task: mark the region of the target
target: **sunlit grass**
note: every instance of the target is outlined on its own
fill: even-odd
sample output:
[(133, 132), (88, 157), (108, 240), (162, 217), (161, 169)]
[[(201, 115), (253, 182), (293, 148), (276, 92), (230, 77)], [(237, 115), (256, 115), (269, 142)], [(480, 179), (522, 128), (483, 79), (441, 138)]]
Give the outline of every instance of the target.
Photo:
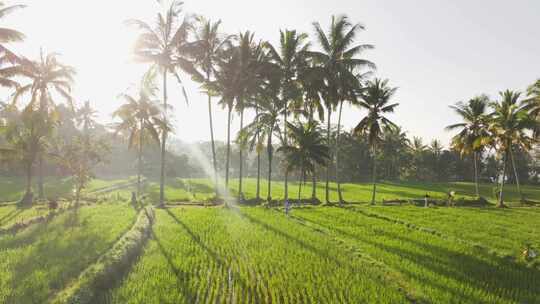
[[(382, 182), (377, 185), (376, 201), (403, 199), (422, 199), (427, 193), (431, 198), (440, 199), (446, 199), (449, 191), (454, 191), (457, 197), (470, 198), (475, 198), (474, 184), (462, 182), (456, 183)], [(176, 179), (170, 178), (167, 183), (165, 189), (166, 200), (170, 202), (193, 201), (204, 201), (215, 196), (214, 183), (209, 179)], [(371, 199), (372, 183), (343, 183), (342, 190), (344, 200), (348, 202), (369, 202)], [(245, 199), (252, 199), (256, 197), (256, 178), (244, 179), (243, 188)], [(284, 199), (284, 181), (272, 181), (271, 195), (273, 199), (280, 200)], [(540, 187), (534, 186), (521, 186), (525, 196), (529, 199), (540, 201)], [(505, 190), (505, 201), (510, 202), (519, 202), (519, 195), (515, 185), (506, 185)], [(495, 203), (493, 190), (495, 186), (491, 184), (481, 184), (480, 189), (481, 195)], [(159, 182), (151, 181), (146, 189), (152, 200), (157, 201), (159, 197)], [(289, 198), (294, 199), (298, 198), (299, 183), (292, 180), (289, 184)], [(325, 182), (318, 181), (316, 188), (316, 196), (321, 201), (325, 201)], [(302, 186), (301, 199), (311, 199), (312, 185), (309, 181)], [(330, 182), (330, 200), (334, 202), (338, 201), (337, 185)], [(266, 200), (268, 187), (266, 180), (260, 180), (260, 197)], [(238, 195), (238, 179), (232, 179), (229, 186), (230, 194)]]
[(272, 302), (289, 303), (330, 303), (343, 302), (400, 303), (405, 302), (405, 295), (398, 291), (396, 282), (389, 280), (383, 272), (363, 259), (337, 248), (329, 238), (299, 225), (272, 211), (259, 208), (246, 208), (236, 211), (220, 208), (192, 208), (184, 209), (158, 210), (153, 239), (149, 244), (144, 255), (120, 287), (112, 292), (113, 303), (268, 303)]
[[(456, 240), (442, 237), (426, 232), (409, 228), (405, 225), (393, 223), (348, 210), (336, 208), (318, 208), (301, 209), (293, 211), (294, 217), (316, 229), (321, 229), (330, 235), (342, 241), (344, 246), (351, 246), (385, 264), (402, 274), (408, 286), (413, 286), (416, 296), (432, 303), (533, 303), (540, 299), (540, 270), (490, 254), (484, 250)], [(484, 219), (485, 226), (472, 227), (460, 227), (462, 235), (467, 235), (471, 229), (475, 233), (493, 228), (500, 231), (501, 227), (488, 225)], [(431, 226), (455, 224), (458, 228), (461, 222), (452, 222), (447, 218), (441, 223), (440, 219), (432, 219)], [(519, 235), (520, 231), (507, 229), (507, 238)], [(497, 237), (491, 238), (488, 233), (484, 233), (486, 243), (497, 242)], [(495, 218), (487, 214), (478, 213), (477, 218)], [(528, 221), (538, 220), (538, 213)], [(392, 207), (397, 211), (401, 207)], [(537, 240), (537, 236), (529, 235)]]
[(526, 243), (530, 243), (534, 248), (540, 248), (540, 208), (535, 207), (527, 208), (510, 208), (506, 209), (490, 208), (420, 208), (409, 206), (394, 207), (386, 206), (377, 206), (368, 208), (361, 207), (353, 209), (366, 215), (381, 215), (391, 221), (396, 220), (412, 224), (421, 229), (434, 230), (441, 234), (458, 240), (462, 240), (498, 251), (502, 255), (519, 257)]
[(31, 303), (45, 303), (49, 297), (66, 286), (70, 280), (76, 279), (80, 272), (111, 246), (133, 223), (135, 211), (125, 204), (108, 204), (81, 208), (77, 211), (71, 210), (59, 216), (49, 223), (36, 224), (15, 235), (5, 235), (0, 238), (0, 303), (24, 304)]

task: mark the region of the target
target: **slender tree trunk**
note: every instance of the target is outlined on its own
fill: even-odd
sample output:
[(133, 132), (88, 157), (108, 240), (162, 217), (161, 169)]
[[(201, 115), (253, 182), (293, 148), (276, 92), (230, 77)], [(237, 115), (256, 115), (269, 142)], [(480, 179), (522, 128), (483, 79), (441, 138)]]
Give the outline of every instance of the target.
[[(259, 201), (260, 199), (260, 172), (260, 165), (261, 159), (260, 154), (259, 147), (257, 147), (257, 175), (256, 194), (256, 200)], [(257, 124), (258, 126), (258, 118), (259, 120), (258, 112), (258, 108), (256, 108), (255, 110), (256, 116)], [(257, 132), (257, 145), (261, 144), (259, 143), (260, 139), (259, 132)]]
[[(285, 105), (284, 118), (284, 145), (287, 146), (288, 144), (287, 128), (288, 130), (287, 123), (288, 113), (287, 108), (287, 104)], [(285, 169), (284, 191), (284, 198), (286, 202), (288, 199), (288, 173), (289, 173), (287, 169)]]
[(503, 191), (504, 187), (505, 180), (506, 174), (507, 165), (508, 151), (506, 151), (504, 156), (503, 159), (503, 171), (500, 188), (499, 198), (498, 207), (500, 208), (504, 207)]
[(520, 185), (519, 178), (516, 166), (513, 150), (512, 148), (509, 148), (509, 152), (511, 160), (515, 178), (516, 180), (516, 184), (518, 192), (520, 196), (520, 200), (523, 201), (524, 199), (523, 193), (522, 193)]
[[(165, 198), (164, 188), (165, 184), (165, 164), (166, 150), (167, 130), (164, 129), (162, 133), (161, 152), (161, 157), (160, 180), (160, 195), (159, 202), (160, 206), (164, 206)], [(164, 69), (163, 74), (163, 91), (164, 119), (165, 125), (167, 122), (167, 71), (168, 70)]]
[(27, 164), (26, 171), (26, 190), (25, 194), (21, 200), (20, 203), (22, 205), (28, 205), (32, 204), (33, 200), (32, 185), (32, 161), (31, 161)]
[(267, 150), (268, 156), (268, 178), (267, 201), (270, 203), (272, 199), (271, 192), (272, 171), (273, 150), (272, 143), (272, 136), (273, 128), (270, 128), (270, 132), (268, 136)]
[(140, 128), (139, 143), (138, 160), (138, 164), (137, 185), (137, 195), (140, 200), (141, 192), (141, 183), (142, 167), (142, 163), (143, 143), (143, 134), (144, 122), (142, 118), (140, 121)]
[(299, 205), (301, 201), (302, 188), (302, 184), (304, 180), (304, 165), (302, 164), (300, 177), (299, 180), (298, 200)]
[[(239, 157), (240, 161), (239, 168), (239, 183), (238, 192), (239, 198), (242, 202), (244, 198), (242, 186), (243, 186), (243, 145), (240, 141), (239, 146)], [(244, 129), (243, 128), (243, 120), (244, 110), (242, 109), (240, 113), (240, 130)]]
[[(216, 193), (216, 196), (219, 196), (218, 185), (218, 173), (217, 166), (216, 153), (214, 135), (213, 124), (212, 105), (211, 100), (211, 96), (210, 92), (207, 93), (208, 99), (208, 106), (209, 122), (210, 130), (211, 144), (213, 161), (214, 177), (214, 185)], [(210, 82), (210, 73), (211, 72), (207, 71), (207, 78), (206, 79), (207, 83)]]
[(328, 110), (327, 125), (327, 144), (330, 150), (330, 157), (329, 157), (327, 166), (326, 171), (326, 180), (325, 195), (325, 199), (327, 204), (330, 203), (329, 192), (329, 184), (330, 172), (330, 168), (332, 161), (331, 144), (330, 140), (331, 136), (331, 129), (330, 131), (331, 123), (331, 109), (329, 106)]
[(473, 154), (474, 160), (474, 165), (475, 183), (475, 187), (476, 195), (479, 199), (480, 196), (479, 191), (478, 172), (478, 163), (477, 165), (478, 159), (478, 154), (475, 150)]
[(43, 167), (43, 159), (42, 152), (40, 152), (38, 162), (38, 195), (39, 199), (44, 199), (44, 186)]
[(311, 195), (313, 203), (315, 203), (316, 199), (317, 199), (316, 192), (317, 183), (316, 174), (314, 170), (312, 177), (312, 195)]
[(230, 106), (229, 105), (228, 112), (227, 134), (227, 145), (226, 160), (226, 164), (225, 181), (226, 191), (229, 191), (229, 176), (230, 156), (230, 135), (231, 119), (232, 107)]
[(339, 112), (338, 117), (338, 125), (336, 138), (335, 157), (336, 179), (338, 192), (339, 200), (339, 205), (342, 206), (343, 202), (340, 179), (340, 172), (338, 160), (339, 160), (339, 156), (340, 136), (341, 123), (342, 111), (343, 101), (341, 101), (340, 104)]
[[(317, 178), (316, 175), (316, 164), (314, 164), (312, 175), (312, 191), (311, 198), (313, 202), (314, 204), (317, 198), (316, 195)], [(310, 125), (314, 123), (314, 107), (310, 105), (309, 122)]]
[(376, 192), (377, 180), (377, 172), (376, 149), (375, 145), (374, 145), (372, 151), (373, 149), (373, 173), (372, 178), (373, 184), (372, 197), (371, 204), (374, 205), (375, 205)]

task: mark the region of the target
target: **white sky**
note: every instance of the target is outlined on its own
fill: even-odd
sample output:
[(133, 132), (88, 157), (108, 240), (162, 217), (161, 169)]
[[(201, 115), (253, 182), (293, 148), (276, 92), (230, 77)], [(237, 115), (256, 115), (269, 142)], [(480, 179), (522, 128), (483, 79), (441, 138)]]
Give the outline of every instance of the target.
[[(289, 28), (313, 34), (312, 21), (318, 21), (326, 28), (332, 14), (348, 14), (352, 21), (364, 24), (368, 29), (358, 37), (358, 43), (373, 43), (377, 48), (364, 55), (378, 65), (377, 77), (390, 78), (391, 84), (400, 88), (395, 100), (401, 104), (392, 119), (407, 129), (410, 136), (422, 136), (427, 142), (436, 137), (447, 143), (451, 135), (443, 130), (445, 126), (456, 121), (456, 116), (448, 109), (449, 105), (481, 93), (495, 97), (497, 92), (508, 88), (522, 90), (540, 76), (540, 0), (474, 0), (419, 0), (413, 1), (391, 0), (336, 0), (332, 1), (284, 0), (265, 1), (245, 0), (214, 1), (208, 0), (186, 0), (185, 11), (203, 15), (214, 20), (222, 19), (225, 32), (235, 33), (249, 29), (255, 31), (257, 38), (277, 42), (279, 28)], [(22, 30), (27, 36), (27, 41), (10, 46), (24, 56), (35, 58), (39, 53), (39, 47), (62, 54), (62, 61), (75, 67), (78, 71), (75, 95), (80, 103), (88, 99), (100, 113), (102, 121), (110, 121), (110, 115), (119, 105), (118, 94), (137, 82), (145, 70), (144, 66), (131, 62), (130, 50), (136, 35), (133, 30), (123, 25), (124, 20), (134, 18), (153, 21), (158, 7), (154, 0), (20, 0), (7, 3), (27, 3), (28, 7), (3, 20), (3, 25)], [(206, 100), (199, 92), (197, 85), (189, 83), (187, 87), (191, 104), (186, 108), (179, 89), (172, 89), (171, 101), (176, 107), (176, 137), (186, 141), (209, 140)], [(226, 113), (215, 106), (216, 134), (218, 139), (226, 139)], [(347, 109), (344, 113), (345, 128), (353, 127), (363, 113), (356, 109)]]

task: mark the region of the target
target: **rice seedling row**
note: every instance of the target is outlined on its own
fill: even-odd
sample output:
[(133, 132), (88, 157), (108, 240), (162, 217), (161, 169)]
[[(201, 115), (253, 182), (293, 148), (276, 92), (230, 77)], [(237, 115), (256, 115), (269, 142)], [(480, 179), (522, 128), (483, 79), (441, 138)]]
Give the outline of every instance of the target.
[(434, 303), (533, 303), (540, 298), (540, 273), (537, 269), (488, 254), (483, 250), (458, 242), (454, 242), (395, 223), (338, 208), (307, 208), (294, 210), (294, 216), (313, 225), (317, 225), (339, 237), (345, 245), (349, 244), (374, 257), (381, 262), (401, 273), (407, 281), (406, 285), (416, 287), (417, 295), (421, 300)]
[(405, 293), (399, 290), (399, 286), (388, 277), (386, 273), (363, 258), (337, 247), (331, 238), (288, 219), (284, 215), (260, 208), (243, 208), (236, 210), (217, 208), (176, 208), (167, 210), (158, 210), (153, 240), (148, 245), (143, 256), (119, 288), (111, 292), (110, 303), (300, 303), (343, 303), (360, 302), (401, 303), (408, 302)]
[(5, 235), (0, 238), (0, 303), (26, 304), (31, 303), (44, 303), (55, 293), (64, 288), (66, 284), (77, 277), (85, 267), (95, 261), (99, 255), (105, 251), (132, 225), (135, 215), (134, 210), (125, 204), (105, 204), (76, 209), (66, 212), (49, 222), (34, 225), (15, 235)]

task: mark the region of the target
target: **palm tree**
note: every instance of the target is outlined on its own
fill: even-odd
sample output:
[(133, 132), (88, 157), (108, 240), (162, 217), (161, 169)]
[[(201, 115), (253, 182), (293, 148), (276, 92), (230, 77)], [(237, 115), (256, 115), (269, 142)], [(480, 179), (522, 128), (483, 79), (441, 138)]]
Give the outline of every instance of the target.
[(401, 160), (402, 158), (410, 148), (410, 141), (407, 137), (406, 131), (405, 133), (400, 126), (389, 126), (384, 129), (382, 137), (383, 139), (383, 143), (381, 149), (386, 158), (390, 160), (387, 168), (388, 168), (387, 176), (398, 177), (401, 171)]
[(463, 122), (451, 125), (445, 128), (449, 131), (459, 129), (459, 133), (452, 138), (452, 146), (463, 155), (473, 153), (475, 185), (476, 196), (480, 198), (478, 176), (478, 158), (481, 154), (484, 148), (479, 139), (489, 136), (488, 131), (488, 116), (486, 112), (489, 101), (488, 97), (484, 95), (470, 99), (467, 103), (459, 102), (451, 107), (461, 118)]
[(21, 162), (24, 164), (26, 176), (26, 190), (24, 195), (19, 202), (22, 206), (32, 204), (34, 196), (32, 190), (33, 166), (38, 156), (45, 151), (46, 143), (45, 138), (49, 136), (56, 121), (45, 113), (34, 109), (30, 107), (26, 107), (21, 113), (13, 106), (6, 108), (7, 118), (5, 127), (3, 131), (9, 146), (0, 148), (0, 156), (3, 158)]
[(325, 141), (316, 122), (312, 123), (302, 124), (301, 123), (295, 124), (288, 123), (288, 129), (290, 133), (291, 143), (290, 145), (280, 147), (278, 151), (283, 152), (286, 158), (287, 164), (287, 171), (295, 171), (299, 172), (299, 183), (298, 200), (300, 203), (302, 184), (305, 181), (306, 175), (315, 174), (316, 165), (324, 165), (329, 157), (329, 148), (325, 143)]
[[(527, 103), (527, 108), (529, 111), (530, 115), (532, 115), (539, 123), (540, 121), (540, 79), (539, 79), (527, 89), (528, 98), (525, 102)], [(536, 129), (535, 131), (534, 129), (534, 134), (537, 139), (540, 137), (540, 129)]]
[(159, 132), (169, 128), (161, 117), (162, 111), (157, 103), (156, 98), (157, 87), (154, 84), (152, 74), (147, 74), (143, 80), (137, 96), (133, 96), (126, 93), (120, 96), (127, 102), (122, 105), (113, 113), (113, 117), (117, 117), (122, 121), (115, 126), (116, 133), (122, 133), (126, 135), (128, 139), (128, 148), (131, 149), (136, 145), (138, 146), (137, 195), (140, 196), (142, 192), (141, 189), (142, 164), (143, 146), (148, 139), (152, 139), (159, 145), (160, 141)]
[[(194, 32), (195, 40), (193, 43), (193, 56), (195, 59), (196, 65), (202, 72), (194, 79), (207, 85), (208, 86), (214, 79), (216, 72), (218, 62), (221, 58), (225, 50), (230, 47), (232, 36), (225, 36), (220, 33), (219, 29), (221, 25), (221, 21), (213, 22), (202, 17), (198, 17), (198, 26)], [(212, 91), (207, 88), (209, 122), (211, 142), (213, 164), (215, 184), (216, 190), (218, 186), (217, 167), (212, 110)]]
[[(287, 146), (288, 142), (286, 129), (289, 111), (289, 103), (294, 100), (298, 99), (301, 94), (299, 76), (300, 71), (305, 65), (306, 55), (310, 45), (307, 41), (308, 35), (303, 33), (298, 33), (294, 30), (280, 31), (279, 50), (269, 43), (266, 43), (270, 58), (277, 68), (279, 77), (280, 86), (279, 95), (281, 99), (283, 122), (283, 145)], [(284, 199), (288, 200), (288, 173), (287, 169), (285, 173), (284, 190)]]
[(90, 102), (86, 101), (82, 107), (77, 111), (76, 116), (76, 121), (79, 127), (82, 127), (83, 133), (85, 137), (89, 137), (89, 131), (93, 128), (94, 128), (96, 124), (96, 120), (97, 112), (90, 106)]
[[(343, 102), (352, 96), (351, 91), (356, 91), (359, 87), (359, 82), (355, 74), (360, 69), (366, 67), (374, 69), (375, 65), (368, 60), (356, 58), (362, 51), (373, 48), (373, 46), (368, 44), (364, 44), (352, 46), (359, 31), (365, 28), (359, 24), (351, 24), (346, 16), (332, 16), (331, 22), (328, 33), (324, 31), (318, 22), (314, 22), (315, 33), (322, 50), (318, 52), (309, 52), (309, 54), (316, 64), (318, 72), (324, 77), (326, 86), (324, 90), (323, 95), (327, 112), (327, 139), (329, 147), (330, 145), (330, 130), (331, 114), (336, 107), (339, 107), (338, 128), (338, 133), (337, 140), (339, 140), (339, 136), (341, 121), (341, 112)], [(329, 186), (330, 164), (328, 162), (326, 176), (326, 202), (329, 202)], [(336, 172), (340, 204), (343, 202), (339, 177), (339, 172)], [(338, 154), (336, 149), (336, 159), (338, 159)]]
[(272, 165), (274, 149), (273, 146), (273, 137), (278, 136), (283, 143), (283, 133), (281, 129), (282, 122), (281, 121), (283, 107), (282, 100), (279, 96), (281, 84), (279, 73), (277, 66), (270, 66), (265, 70), (267, 82), (262, 83), (259, 91), (254, 100), (249, 106), (255, 108), (256, 116), (253, 121), (241, 130), (240, 135), (244, 138), (243, 140), (251, 143), (251, 147), (257, 146), (257, 149), (262, 148), (262, 143), (266, 142), (266, 146), (268, 158), (267, 199), (268, 203), (272, 201), (271, 191), (272, 181)]
[[(239, 44), (237, 49), (239, 61), (238, 70), (238, 87), (235, 106), (240, 115), (240, 130), (244, 129), (244, 111), (249, 103), (259, 91), (259, 87), (262, 83), (262, 70), (265, 66), (266, 55), (264, 52), (262, 43), (256, 44), (254, 41), (254, 34), (248, 31), (239, 34)], [(246, 143), (242, 141), (238, 141), (240, 162), (239, 175), (239, 182), (238, 195), (242, 201), (244, 197), (243, 192), (243, 163), (244, 165), (243, 153), (246, 147)]]
[(373, 170), (372, 174), (373, 186), (372, 199), (371, 204), (375, 205), (376, 188), (377, 182), (376, 178), (377, 174), (376, 169), (377, 146), (382, 140), (382, 135), (383, 129), (396, 125), (383, 115), (394, 112), (399, 103), (390, 103), (392, 98), (397, 90), (397, 88), (388, 87), (388, 80), (375, 79), (368, 82), (366, 87), (365, 92), (361, 93), (361, 100), (359, 103), (360, 106), (368, 111), (367, 115), (358, 123), (354, 130), (357, 135), (363, 135), (367, 136), (369, 144), (372, 150), (373, 160)]
[[(16, 64), (20, 61), (20, 58), (7, 48), (4, 44), (12, 42), (18, 42), (22, 41), (26, 37), (22, 33), (16, 30), (7, 28), (0, 28), (0, 67), (6, 63), (11, 65)], [(18, 83), (10, 78), (13, 76), (13, 66), (9, 66), (4, 68), (0, 68), (0, 86), (10, 88), (18, 87)], [(16, 5), (6, 6), (6, 4), (0, 1), (0, 19), (19, 9), (25, 8), (25, 5)]]
[[(301, 87), (304, 93), (302, 101), (304, 108), (304, 112), (309, 124), (314, 124), (317, 118), (320, 121), (324, 121), (324, 107), (321, 96), (321, 92), (324, 88), (324, 79), (317, 74), (312, 62), (306, 62), (306, 66), (300, 70), (300, 79)], [(317, 180), (317, 174), (312, 174), (312, 202), (317, 200), (316, 194)]]
[[(74, 109), (71, 94), (71, 86), (74, 80), (75, 70), (71, 67), (63, 64), (58, 61), (57, 54), (53, 53), (44, 55), (42, 50), (41, 55), (38, 61), (33, 61), (26, 59), (21, 59), (20, 64), (12, 69), (12, 74), (29, 80), (28, 84), (18, 87), (13, 96), (13, 104), (17, 104), (22, 97), (27, 94), (31, 96), (30, 100), (26, 107), (36, 111), (42, 112), (42, 115), (50, 115), (53, 120), (58, 119), (56, 112), (56, 104), (51, 95), (55, 93), (63, 97), (72, 109)], [(42, 166), (43, 162), (43, 156), (40, 152), (39, 157), (38, 186), (39, 198), (44, 198)]]
[(514, 168), (514, 172), (518, 189), (522, 200), (524, 199), (520, 186), (513, 154), (514, 147), (518, 147), (525, 151), (530, 150), (534, 140), (527, 132), (537, 129), (538, 124), (528, 112), (526, 104), (520, 100), (521, 93), (508, 90), (500, 93), (501, 101), (491, 103), (493, 111), (490, 116), (489, 135), (479, 139), (484, 144), (489, 143), (493, 145), (502, 156), (503, 160), (503, 165), (501, 182), (500, 187), (498, 207), (504, 207), (504, 201), (503, 192), (508, 159), (510, 159)]
[[(141, 32), (136, 42), (134, 53), (139, 62), (152, 64), (151, 69), (157, 69), (162, 74), (163, 112), (163, 122), (167, 124), (168, 95), (167, 94), (167, 78), (169, 74), (175, 77), (178, 82), (182, 87), (182, 91), (187, 104), (187, 95), (181, 79), (179, 75), (179, 69), (192, 75), (197, 73), (192, 63), (186, 58), (192, 50), (192, 45), (187, 40), (191, 25), (188, 17), (182, 18), (183, 11), (182, 8), (183, 2), (173, 0), (164, 13), (157, 13), (157, 23), (153, 26), (141, 20), (129, 20), (125, 23), (138, 27)], [(160, 205), (164, 205), (165, 163), (167, 134), (171, 129), (163, 128), (161, 136), (161, 159), (160, 182), (160, 197), (159, 201)]]
[(226, 50), (218, 62), (218, 68), (215, 72), (215, 79), (206, 85), (208, 90), (220, 96), (219, 104), (227, 110), (227, 140), (225, 172), (225, 189), (229, 190), (229, 175), (230, 163), (231, 141), (231, 122), (235, 99), (238, 94), (239, 88), (239, 56), (236, 47)]

